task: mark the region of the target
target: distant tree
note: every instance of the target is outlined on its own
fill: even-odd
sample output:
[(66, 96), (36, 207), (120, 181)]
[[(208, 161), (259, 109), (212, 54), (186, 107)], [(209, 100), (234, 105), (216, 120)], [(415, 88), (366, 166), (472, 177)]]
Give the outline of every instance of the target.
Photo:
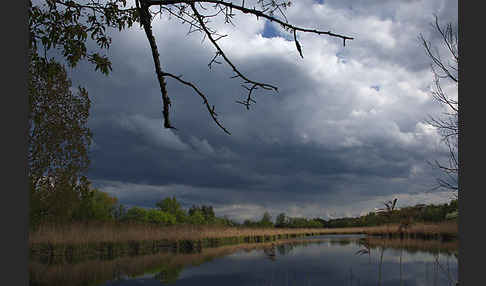
[(188, 223), (196, 225), (200, 225), (207, 224), (208, 222), (205, 218), (202, 211), (198, 209), (196, 209), (188, 216), (187, 221)]
[(275, 226), (278, 227), (285, 227), (287, 223), (287, 219), (285, 213), (280, 213), (276, 218)]
[(174, 195), (172, 198), (168, 197), (156, 203), (156, 206), (162, 211), (166, 212), (175, 216), (177, 220), (178, 223), (182, 223), (185, 222), (186, 217), (186, 213), (182, 208), (179, 202), (178, 203)]
[(173, 215), (162, 211), (157, 209), (151, 209), (147, 211), (147, 222), (162, 225), (172, 225), (176, 224), (176, 217)]
[(312, 228), (319, 228), (323, 227), (323, 225), (320, 220), (316, 219), (310, 219), (308, 222), (307, 227)]
[(205, 224), (206, 223), (211, 224), (216, 222), (216, 217), (212, 206), (208, 206), (204, 205), (200, 206), (194, 205), (188, 210), (188, 215), (192, 217), (195, 213), (199, 212), (203, 219)]
[(200, 97), (213, 121), (228, 134), (229, 133), (218, 120), (214, 105), (210, 104), (206, 95), (197, 86), (177, 75), (168, 72), (161, 63), (160, 55), (152, 29), (152, 22), (155, 16), (174, 18), (189, 27), (189, 33), (198, 32), (211, 43), (215, 50), (215, 55), (208, 63), (209, 70), (215, 64), (220, 64), (219, 60), (226, 62), (234, 73), (233, 78), (239, 78), (246, 93), (242, 100), (237, 101), (249, 109), (250, 105), (255, 103), (254, 96), (257, 89), (273, 91), (279, 91), (276, 86), (249, 78), (237, 68), (222, 49), (218, 41), (227, 36), (219, 33), (208, 24), (217, 17), (224, 19), (225, 23), (233, 24), (234, 17), (238, 14), (254, 15), (257, 19), (276, 23), (293, 38), (298, 53), (303, 57), (303, 49), (297, 37), (298, 33), (310, 33), (338, 38), (342, 40), (344, 46), (346, 41), (354, 38), (326, 31), (304, 28), (289, 23), (285, 13), (286, 9), (291, 6), (291, 1), (282, 0), (260, 0), (254, 1), (248, 0), (238, 4), (232, 1), (218, 0), (140, 0), (130, 1), (133, 5), (127, 9), (127, 0), (86, 1), (76, 0), (41, 0), (28, 3), (30, 45), (42, 55), (42, 49), (46, 52), (52, 49), (59, 49), (71, 67), (75, 67), (79, 61), (86, 59), (95, 65), (95, 69), (107, 75), (113, 68), (108, 57), (96, 51), (88, 51), (87, 40), (92, 39), (100, 50), (107, 49), (112, 45), (109, 28), (123, 30), (138, 22), (144, 30), (150, 47), (155, 68), (155, 76), (159, 83), (162, 100), (162, 111), (165, 128), (174, 128), (169, 117), (171, 102), (166, 84), (166, 79), (170, 78), (190, 88)]
[(245, 227), (249, 227), (254, 226), (255, 223), (250, 220), (251, 219), (245, 219), (243, 222), (243, 224)]
[(127, 209), (124, 205), (120, 204), (117, 204), (114, 209), (113, 213), (114, 219), (118, 221), (120, 220), (126, 215)]
[(202, 215), (204, 216), (205, 221), (209, 223), (213, 223), (215, 219), (215, 214), (212, 206), (210, 206), (202, 205), (201, 208)]
[(174, 214), (183, 209), (182, 208), (181, 206), (175, 197), (175, 196), (171, 197), (168, 197), (156, 203), (156, 206), (162, 211)]
[(144, 223), (149, 222), (148, 211), (145, 209), (138, 207), (133, 207), (127, 210), (125, 217), (124, 215), (124, 220), (129, 221), (136, 222), (140, 222)]
[(458, 121), (460, 108), (458, 98), (446, 92), (443, 88), (444, 84), (450, 83), (457, 87), (459, 83), (459, 58), (457, 28), (450, 23), (442, 27), (436, 15), (434, 27), (436, 33), (440, 36), (442, 43), (442, 48), (447, 52), (447, 58), (443, 58), (437, 48), (432, 46), (430, 42), (425, 39), (420, 33), (420, 40), (428, 55), (432, 62), (431, 67), (434, 77), (435, 90), (431, 93), (435, 101), (444, 106), (446, 111), (440, 116), (430, 116), (426, 122), (436, 128), (441, 136), (443, 142), (449, 151), (448, 162), (442, 162), (436, 161), (431, 164), (442, 171), (445, 176), (437, 178), (438, 187), (453, 190), (456, 196), (459, 189), (458, 180), (459, 171), (458, 150), (459, 123)]
[(195, 205), (192, 205), (190, 209), (188, 210), (188, 214), (189, 216), (193, 215), (196, 211), (200, 211), (201, 210), (199, 206)]
[(272, 227), (273, 225), (271, 215), (266, 211), (265, 211), (260, 221), (259, 220), (259, 225), (263, 227)]
[(216, 218), (216, 220), (221, 222), (223, 225), (228, 226), (239, 226), (240, 224), (236, 221), (231, 219), (226, 215), (225, 215), (221, 218)]
[(105, 221), (115, 219), (115, 214), (117, 199), (118, 198), (112, 197), (108, 194), (97, 189), (92, 189), (87, 196), (83, 197), (79, 206), (73, 215), (75, 219), (80, 220), (92, 220)]

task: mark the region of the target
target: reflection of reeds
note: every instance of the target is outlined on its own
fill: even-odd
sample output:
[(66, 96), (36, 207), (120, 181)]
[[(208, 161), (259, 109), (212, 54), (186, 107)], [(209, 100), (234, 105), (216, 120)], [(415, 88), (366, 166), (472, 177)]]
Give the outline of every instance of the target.
[[(384, 251), (387, 249), (395, 249), (400, 251), (399, 260), (399, 277), (400, 285), (403, 285), (402, 262), (403, 251), (405, 250), (409, 253), (413, 253), (419, 251), (433, 254), (435, 259), (434, 268), (434, 280), (433, 285), (436, 285), (439, 271), (445, 275), (451, 285), (459, 285), (457, 280), (454, 279), (449, 267), (449, 259), (453, 254), (457, 260), (458, 240), (445, 241), (435, 240), (428, 240), (409, 238), (385, 238), (369, 236), (368, 237), (359, 239), (358, 244), (363, 247), (355, 253), (355, 255), (370, 254), (373, 249), (379, 251), (380, 257), (378, 264), (378, 280), (377, 284), (381, 286), (382, 278), (382, 270)], [(447, 263), (447, 267), (443, 266), (439, 261), (439, 254), (445, 255)], [(427, 273), (427, 267), (425, 272), (426, 278), (426, 282), (428, 282)]]
[(434, 253), (438, 252), (453, 253), (458, 250), (458, 240), (446, 241), (442, 242), (438, 240), (424, 240), (420, 239), (406, 238), (402, 239), (396, 238), (385, 239), (376, 237), (368, 237), (365, 238), (367, 245), (371, 248), (385, 247), (399, 250), (404, 249), (408, 251), (408, 252), (421, 251)]
[(160, 272), (170, 270), (177, 271), (189, 266), (197, 265), (240, 251), (250, 251), (258, 249), (266, 249), (281, 245), (295, 245), (315, 243), (314, 240), (310, 241), (293, 239), (274, 242), (253, 243), (234, 245), (203, 249), (200, 253), (182, 254), (165, 253), (161, 254), (136, 256), (134, 257), (123, 257), (112, 260), (95, 260), (72, 264), (46, 265), (32, 260), (29, 265), (29, 271), (31, 284), (40, 285), (97, 285), (107, 281), (119, 279), (123, 276), (134, 277), (149, 273), (160, 278)]

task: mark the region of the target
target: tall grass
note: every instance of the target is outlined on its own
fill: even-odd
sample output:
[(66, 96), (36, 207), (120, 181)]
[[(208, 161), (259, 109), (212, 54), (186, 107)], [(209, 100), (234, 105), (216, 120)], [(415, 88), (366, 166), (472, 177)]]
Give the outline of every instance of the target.
[[(363, 234), (377, 235), (382, 234), (398, 234), (399, 224), (394, 224), (371, 227), (329, 228), (257, 228), (210, 226), (181, 225), (171, 226), (162, 226), (135, 224), (97, 223), (75, 223), (67, 225), (60, 225), (48, 224), (42, 225), (35, 231), (29, 232), (29, 245), (41, 243), (60, 244), (81, 244), (105, 242), (117, 242), (161, 240), (177, 241), (182, 240), (197, 240), (209, 238), (244, 237), (271, 236), (277, 235), (294, 234)], [(448, 221), (435, 224), (416, 223), (412, 225), (403, 232), (407, 234), (444, 235), (457, 235), (457, 221)]]

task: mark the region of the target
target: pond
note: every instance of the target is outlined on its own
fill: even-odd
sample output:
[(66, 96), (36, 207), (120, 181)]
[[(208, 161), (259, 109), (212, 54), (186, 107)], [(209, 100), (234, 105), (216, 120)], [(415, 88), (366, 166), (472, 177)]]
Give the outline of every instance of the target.
[(441, 242), (436, 240), (401, 239), (387, 239), (357, 235), (326, 235), (297, 239), (260, 243), (233, 245), (203, 249), (196, 253), (173, 253), (169, 252), (150, 255), (121, 257), (108, 260), (92, 260), (70, 264), (47, 264), (31, 259), (29, 267), (31, 285), (104, 285), (108, 286), (157, 285), (229, 285), (233, 286), (312, 285), (456, 285), (458, 277), (458, 241)]

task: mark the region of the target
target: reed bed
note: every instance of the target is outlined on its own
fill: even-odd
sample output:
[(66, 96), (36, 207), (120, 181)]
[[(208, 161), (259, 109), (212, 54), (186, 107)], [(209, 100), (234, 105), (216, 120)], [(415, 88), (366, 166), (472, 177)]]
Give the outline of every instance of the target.
[[(160, 226), (133, 224), (119, 224), (107, 223), (85, 224), (80, 223), (61, 226), (57, 225), (42, 225), (35, 231), (29, 233), (29, 245), (40, 244), (71, 244), (75, 245), (80, 244), (100, 243), (107, 242), (120, 243), (134, 241), (154, 241), (165, 240), (169, 241), (196, 240), (215, 238), (244, 237), (256, 237), (286, 235), (311, 235), (334, 234), (357, 234), (380, 235), (393, 235), (400, 234), (398, 224), (393, 224), (371, 227), (329, 228), (248, 228), (238, 227), (204, 226), (183, 225), (162, 227)], [(448, 221), (435, 224), (417, 223), (402, 231), (406, 235), (416, 235), (420, 234), (428, 236), (442, 235), (451, 236), (457, 236), (458, 230), (457, 221)]]
[(454, 238), (458, 236), (458, 225), (456, 220), (449, 221), (445, 221), (437, 223), (416, 223), (412, 224), (408, 227), (400, 231), (400, 224), (391, 224), (380, 226), (374, 227), (370, 227), (365, 230), (365, 233), (369, 235), (398, 235), (403, 234), (404, 237), (441, 237)]
[[(132, 225), (98, 224), (94, 225), (90, 224), (73, 224), (65, 226), (46, 225), (39, 227), (38, 230), (29, 234), (29, 244), (45, 243), (56, 244), (82, 244), (104, 242), (118, 242), (160, 240), (176, 241), (183, 240), (197, 240), (209, 238), (246, 237), (271, 236), (289, 234), (304, 234), (333, 233), (335, 232), (328, 229), (316, 229), (306, 228), (298, 229), (264, 228), (265, 229), (256, 228), (222, 227), (212, 226), (195, 226), (185, 225), (161, 227), (146, 225)], [(344, 229), (339, 233), (356, 233), (356, 229)]]

